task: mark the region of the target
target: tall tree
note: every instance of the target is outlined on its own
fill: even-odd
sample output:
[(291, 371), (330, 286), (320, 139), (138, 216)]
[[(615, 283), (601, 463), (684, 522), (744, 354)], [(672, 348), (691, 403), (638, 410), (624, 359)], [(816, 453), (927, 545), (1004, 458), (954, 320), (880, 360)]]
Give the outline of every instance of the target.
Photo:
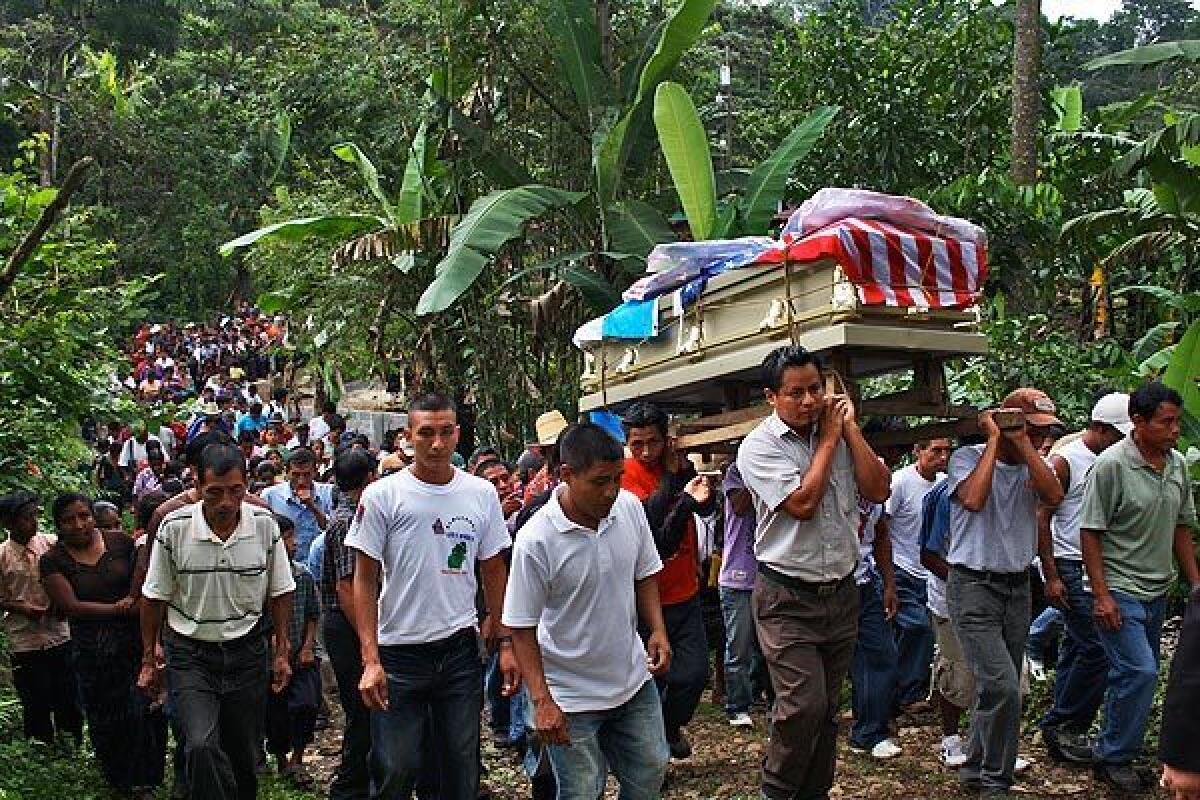
[(1041, 100), (1039, 85), (1041, 54), (1040, 29), (1040, 0), (1017, 0), (1015, 13), (1012, 105), (1012, 151), (1011, 178), (1018, 185), (1034, 185), (1037, 181), (1037, 130)]

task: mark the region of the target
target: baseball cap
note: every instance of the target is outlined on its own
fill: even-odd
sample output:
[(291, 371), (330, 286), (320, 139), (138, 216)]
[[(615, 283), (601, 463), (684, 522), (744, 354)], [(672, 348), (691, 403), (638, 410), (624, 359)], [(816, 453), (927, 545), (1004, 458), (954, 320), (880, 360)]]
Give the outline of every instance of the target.
[(1113, 392), (1099, 399), (1091, 412), (1091, 420), (1110, 425), (1125, 435), (1129, 435), (1133, 427), (1128, 411), (1130, 399), (1129, 394), (1118, 392)]
[(1045, 393), (1035, 388), (1023, 387), (1015, 390), (1005, 397), (1001, 405), (1002, 408), (1018, 409), (1024, 412), (1026, 420), (1029, 424), (1040, 427), (1049, 427), (1054, 426), (1066, 428), (1056, 416), (1056, 406), (1052, 399)]

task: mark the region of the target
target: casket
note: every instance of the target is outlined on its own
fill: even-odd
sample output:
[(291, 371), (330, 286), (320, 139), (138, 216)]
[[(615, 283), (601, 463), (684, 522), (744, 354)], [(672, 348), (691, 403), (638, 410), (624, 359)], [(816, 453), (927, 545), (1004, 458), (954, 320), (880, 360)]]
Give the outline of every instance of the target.
[[(797, 343), (822, 354), (847, 383), (882, 374), (924, 370), (949, 358), (987, 353), (987, 338), (977, 331), (978, 310), (865, 304), (837, 261), (826, 259), (813, 263), (767, 265), (731, 270), (709, 280), (706, 290), (686, 309), (669, 294), (656, 298), (657, 334), (641, 340), (601, 340), (586, 350), (580, 411), (590, 411), (641, 399), (653, 401), (674, 412), (715, 413), (762, 397), (759, 367), (766, 354), (782, 344)], [(912, 414), (938, 410), (927, 403), (912, 405)]]

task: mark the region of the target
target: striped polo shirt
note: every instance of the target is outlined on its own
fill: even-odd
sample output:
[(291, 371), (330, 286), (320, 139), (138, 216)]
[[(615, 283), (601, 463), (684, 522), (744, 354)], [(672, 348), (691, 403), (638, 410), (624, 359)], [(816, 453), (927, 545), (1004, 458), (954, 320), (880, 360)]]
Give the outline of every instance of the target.
[(224, 542), (213, 533), (203, 515), (201, 502), (173, 511), (164, 519), (156, 537), (143, 590), (145, 597), (166, 602), (168, 606), (166, 621), (171, 630), (180, 635), (204, 641), (227, 642), (243, 637), (251, 631), (266, 612), (267, 600), (295, 590), (291, 567), (275, 519), (269, 510), (243, 503), (238, 527)]

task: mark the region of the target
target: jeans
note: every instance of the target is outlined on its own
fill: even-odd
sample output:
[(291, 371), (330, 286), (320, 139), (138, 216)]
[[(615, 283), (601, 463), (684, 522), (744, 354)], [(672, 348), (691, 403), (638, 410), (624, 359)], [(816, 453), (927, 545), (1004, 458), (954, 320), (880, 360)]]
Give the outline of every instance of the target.
[(889, 724), (897, 687), (897, 655), (896, 644), (885, 616), (882, 601), (882, 583), (878, 576), (872, 576), (871, 580), (859, 586), (860, 606), (858, 624), (858, 636), (851, 665), (852, 704), (854, 719), (849, 738), (851, 745), (868, 750), (889, 736)]
[(1120, 612), (1122, 626), (1114, 632), (1098, 626), (1099, 637), (1109, 661), (1107, 685), (1104, 707), (1104, 722), (1096, 748), (1097, 758), (1105, 763), (1128, 764), (1141, 754), (1144, 736), (1152, 706), (1158, 675), (1161, 629), (1166, 606), (1165, 596), (1149, 601), (1143, 601), (1118, 591), (1111, 592)]
[(1084, 733), (1089, 730), (1103, 701), (1108, 661), (1093, 616), (1093, 599), (1091, 594), (1084, 590), (1082, 561), (1056, 559), (1057, 571), (1066, 588), (1068, 609), (1063, 615), (1065, 635), (1060, 651), (1055, 678), (1053, 705), (1041, 722), (1042, 728), (1060, 728), (1069, 732)]
[(926, 699), (929, 694), (935, 639), (927, 608), (927, 589), (924, 579), (910, 575), (902, 569), (895, 569), (895, 576), (898, 606), (898, 611), (893, 623), (897, 658), (897, 687), (895, 700), (898, 705), (904, 706)]
[(837, 715), (841, 686), (852, 660), (857, 634), (859, 593), (852, 579), (848, 577), (830, 591), (818, 592), (815, 588), (784, 584), (760, 571), (753, 593), (753, 604), (759, 641), (768, 667), (776, 696), (771, 715), (772, 726), (763, 761), (762, 793), (771, 800), (824, 797), (832, 788), (836, 763)]
[(336, 676), (336, 682), (345, 720), (340, 760), (329, 789), (329, 800), (365, 800), (369, 795), (368, 759), (371, 747), (370, 715), (362, 700), (358, 687), (362, 672), (362, 665), (359, 639), (351, 624), (339, 609), (327, 611), (323, 619), (323, 631), (326, 651)]
[(1048, 606), (1031, 622), (1026, 648), (1026, 653), (1030, 660), (1045, 663), (1052, 648), (1065, 624), (1063, 612), (1053, 606)]
[(976, 685), (976, 696), (971, 712), (966, 748), (968, 761), (959, 772), (964, 781), (978, 780), (982, 788), (1006, 790), (1011, 786), (1018, 749), (1021, 717), (1020, 678), (1031, 609), (1031, 589), (1027, 572), (1015, 573), (1008, 576), (978, 573), (959, 566), (951, 566), (947, 586), (947, 598), (951, 619)]
[(680, 729), (690, 721), (699, 703), (708, 678), (708, 651), (699, 598), (694, 597), (681, 603), (664, 606), (662, 612), (673, 656), (668, 671), (655, 680), (661, 698), (664, 726), (668, 739), (674, 739), (679, 735)]
[(604, 711), (567, 713), (571, 746), (549, 745), (548, 754), (558, 785), (557, 800), (595, 800), (603, 794), (608, 767), (612, 770), (620, 787), (618, 798), (622, 800), (655, 800), (659, 798), (669, 759), (668, 745), (663, 734), (662, 709), (653, 683), (647, 680), (640, 690), (622, 705)]
[(409, 800), (422, 774), (422, 753), (436, 759), (439, 777), (439, 800), (476, 800), (480, 777), (479, 750), (483, 671), (474, 629), (465, 629), (445, 639), (430, 643), (380, 646), (380, 662), (387, 676), (388, 710), (371, 712), (371, 751), (369, 759), (373, 798), (384, 800)]
[(504, 697), (501, 690), (504, 681), (499, 668), (499, 652), (497, 648), (488, 658), (484, 684), (485, 697), (489, 710), (490, 726), (495, 734), (502, 737), (511, 739), (510, 733), (511, 723), (511, 705), (510, 698)]
[(728, 715), (749, 711), (755, 695), (756, 688), (766, 682), (765, 667), (754, 626), (752, 606), (752, 590), (745, 590), (721, 587), (719, 591), (726, 636), (724, 656), (724, 671), (726, 682), (726, 697), (725, 710)]
[(262, 633), (253, 631), (239, 639), (225, 643), (209, 643), (169, 634), (164, 637), (169, 682), (174, 693), (180, 728), (183, 732), (186, 768), (191, 796), (197, 800), (255, 800), (257, 785), (255, 765), (260, 744), (257, 740), (268, 687), (268, 648)]
[(57, 734), (68, 734), (78, 745), (82, 739), (83, 712), (77, 701), (78, 695), (73, 644), (69, 641), (59, 645), (40, 650), (11, 653), (12, 679), (21, 704), (24, 736), (53, 744)]

